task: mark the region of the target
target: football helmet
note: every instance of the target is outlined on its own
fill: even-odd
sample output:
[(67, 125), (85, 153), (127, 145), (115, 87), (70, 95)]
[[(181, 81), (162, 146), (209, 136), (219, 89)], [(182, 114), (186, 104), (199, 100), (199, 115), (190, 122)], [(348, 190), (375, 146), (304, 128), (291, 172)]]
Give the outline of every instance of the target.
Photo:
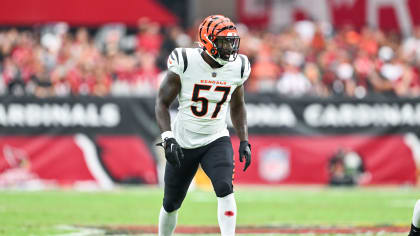
[(211, 56), (214, 60), (223, 65), (229, 62), (235, 61), (239, 50), (240, 38), (237, 31), (236, 27), (232, 21), (228, 18), (222, 15), (212, 15), (205, 18), (199, 27), (198, 38), (199, 44), (207, 54)]

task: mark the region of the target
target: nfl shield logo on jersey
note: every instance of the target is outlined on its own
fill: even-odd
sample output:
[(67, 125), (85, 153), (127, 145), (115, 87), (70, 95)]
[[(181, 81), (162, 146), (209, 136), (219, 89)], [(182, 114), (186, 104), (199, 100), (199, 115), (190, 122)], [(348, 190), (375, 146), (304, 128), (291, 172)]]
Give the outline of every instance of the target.
[(259, 173), (262, 178), (267, 181), (272, 182), (277, 182), (282, 180), (288, 177), (290, 172), (290, 155), (289, 151), (281, 147), (269, 147), (271, 148), (264, 149), (260, 152), (260, 156)]

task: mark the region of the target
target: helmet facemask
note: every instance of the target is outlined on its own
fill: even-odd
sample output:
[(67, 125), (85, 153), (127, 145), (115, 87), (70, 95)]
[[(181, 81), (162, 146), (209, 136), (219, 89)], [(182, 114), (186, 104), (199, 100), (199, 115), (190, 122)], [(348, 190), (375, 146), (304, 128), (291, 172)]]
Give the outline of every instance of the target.
[(217, 55), (214, 55), (227, 62), (232, 62), (236, 60), (238, 54), (240, 42), (240, 40), (239, 36), (217, 36), (215, 40), (214, 41), (214, 45), (217, 50)]

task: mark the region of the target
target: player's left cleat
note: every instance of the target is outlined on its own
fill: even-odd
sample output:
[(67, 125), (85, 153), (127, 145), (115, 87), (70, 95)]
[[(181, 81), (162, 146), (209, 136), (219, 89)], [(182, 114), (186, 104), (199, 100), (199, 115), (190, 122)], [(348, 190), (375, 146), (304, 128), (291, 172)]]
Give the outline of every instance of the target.
[(408, 236), (420, 236), (420, 228), (415, 227), (412, 223), (411, 226), (411, 228)]

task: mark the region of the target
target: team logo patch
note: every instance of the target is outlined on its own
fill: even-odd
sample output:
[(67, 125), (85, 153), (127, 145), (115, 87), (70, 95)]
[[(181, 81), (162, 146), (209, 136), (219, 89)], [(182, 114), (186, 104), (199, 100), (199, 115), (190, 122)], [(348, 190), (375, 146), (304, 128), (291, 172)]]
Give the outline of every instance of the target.
[(214, 79), (217, 75), (217, 73), (215, 72), (214, 73), (213, 71), (212, 76)]
[(260, 156), (259, 173), (262, 178), (267, 181), (272, 182), (277, 182), (282, 180), (288, 177), (290, 173), (290, 155), (289, 151), (281, 147), (269, 147), (271, 148), (264, 149), (260, 152)]

